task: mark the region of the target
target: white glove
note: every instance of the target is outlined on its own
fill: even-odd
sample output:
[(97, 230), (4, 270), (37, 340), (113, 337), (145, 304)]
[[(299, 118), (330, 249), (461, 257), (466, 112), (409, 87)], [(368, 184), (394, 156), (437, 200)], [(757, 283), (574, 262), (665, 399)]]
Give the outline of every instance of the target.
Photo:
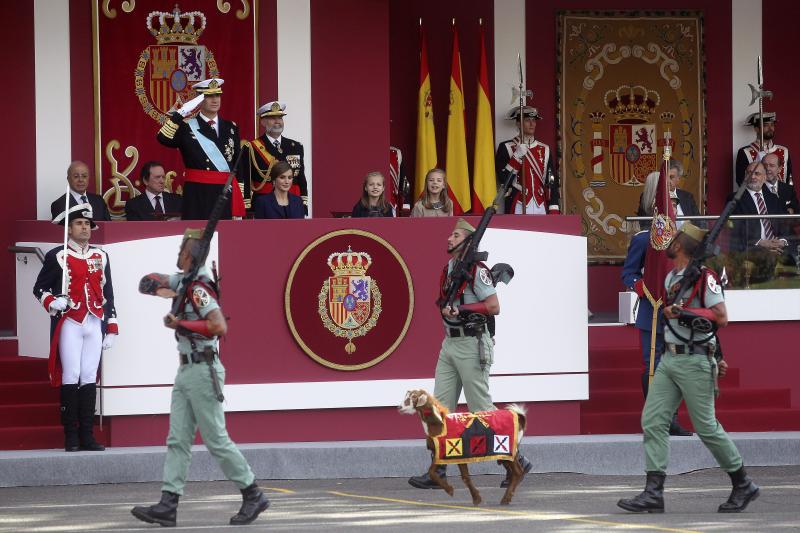
[(515, 148), (513, 153), (513, 157), (519, 161), (523, 160), (529, 151), (528, 146), (523, 144), (518, 144)]
[(177, 111), (184, 118), (190, 115), (202, 102), (204, 98), (204, 94), (201, 94), (183, 104)]
[(112, 333), (108, 333), (103, 340), (102, 347), (104, 350), (108, 350), (112, 348), (116, 339), (117, 335)]
[(68, 306), (68, 301), (66, 297), (61, 296), (53, 300), (49, 305), (49, 312), (53, 314), (66, 310)]

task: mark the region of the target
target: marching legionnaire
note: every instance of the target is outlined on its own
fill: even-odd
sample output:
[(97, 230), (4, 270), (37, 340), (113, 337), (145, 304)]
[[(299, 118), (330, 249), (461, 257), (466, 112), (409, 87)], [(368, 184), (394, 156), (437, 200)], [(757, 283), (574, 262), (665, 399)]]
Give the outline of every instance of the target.
[[(495, 159), (498, 184), (502, 179), (507, 165), (511, 164), (518, 173), (518, 177), (513, 183), (505, 202), (505, 212), (511, 214), (560, 214), (559, 199), (559, 188), (553, 172), (550, 147), (534, 138), (537, 121), (542, 118), (536, 108), (525, 105), (522, 109), (522, 133), (512, 139), (499, 143)], [(507, 112), (506, 119), (519, 121), (520, 108), (516, 107)], [(516, 159), (522, 160), (520, 165)]]
[[(208, 219), (215, 202), (230, 172), (238, 172), (233, 167), (239, 159), (240, 145), (239, 129), (236, 124), (219, 116), (223, 79), (213, 78), (192, 85), (199, 95), (186, 103), (179, 109), (171, 114), (157, 134), (158, 141), (165, 146), (179, 149), (185, 166), (183, 192), (182, 219)], [(242, 192), (238, 183), (234, 182), (230, 207), (224, 211), (222, 218), (243, 217), (245, 213)], [(199, 107), (199, 111), (195, 117), (187, 118)]]
[[(134, 507), (131, 512), (135, 517), (149, 523), (157, 523), (163, 526), (175, 526), (179, 498), (183, 493), (191, 459), (191, 449), (198, 427), (206, 447), (219, 464), (226, 476), (238, 486), (243, 496), (243, 502), (239, 512), (230, 519), (231, 525), (244, 525), (250, 523), (271, 504), (255, 483), (255, 477), (248, 463), (229, 436), (226, 429), (222, 390), (225, 372), (218, 355), (218, 337), (226, 334), (227, 324), (218, 301), (218, 290), (216, 278), (204, 264), (207, 257), (195, 257), (200, 253), (203, 230), (186, 230), (179, 253), (178, 266), (183, 272), (171, 275), (153, 273), (146, 276), (140, 282), (140, 292), (170, 298), (183, 294), (186, 299), (177, 307), (182, 310), (177, 317), (171, 313), (164, 317), (165, 326), (175, 330), (178, 347), (180, 364), (172, 392), (170, 422), (161, 498), (160, 503), (147, 507)], [(184, 274), (192, 268), (193, 260), (202, 265), (197, 276), (185, 290), (183, 286)]]
[(294, 183), (289, 192), (301, 197), (307, 210), (308, 200), (307, 179), (305, 174), (304, 155), (303, 145), (298, 141), (283, 136), (286, 105), (278, 101), (272, 101), (261, 106), (257, 111), (259, 122), (264, 129), (264, 134), (249, 143), (250, 149), (250, 168), (249, 187), (253, 197), (271, 192), (273, 187), (269, 175), (272, 165), (278, 161), (286, 161), (292, 167), (294, 175)]
[(49, 362), (50, 385), (60, 388), (61, 421), (64, 428), (66, 452), (82, 450), (99, 451), (106, 449), (93, 437), (93, 424), (95, 412), (97, 371), (103, 349), (111, 349), (118, 333), (109, 259), (106, 252), (89, 244), (92, 229), (97, 227), (93, 220), (91, 206), (87, 203), (70, 207), (69, 212), (63, 212), (56, 216), (53, 223), (67, 224), (67, 243), (49, 251), (33, 288), (34, 295), (51, 315), (51, 340)]
[(717, 361), (718, 345), (715, 333), (717, 328), (726, 326), (728, 321), (722, 288), (716, 274), (703, 266), (697, 282), (682, 290), (681, 282), (693, 255), (703, 241), (706, 231), (686, 221), (667, 249), (667, 256), (673, 260), (674, 268), (666, 277), (667, 303), (663, 313), (666, 320), (665, 341), (666, 349), (650, 387), (642, 416), (642, 421), (647, 479), (645, 490), (634, 498), (619, 500), (618, 506), (630, 512), (664, 512), (663, 488), (669, 457), (669, 441), (668, 434), (671, 418), (680, 401), (684, 399), (698, 436), (732, 480), (733, 489), (727, 501), (719, 506), (718, 512), (740, 512), (759, 496), (759, 487), (747, 476), (738, 449), (715, 417), (715, 398), (718, 391), (716, 378), (725, 374), (728, 365), (721, 359)]
[[(470, 412), (495, 410), (489, 390), (490, 368), (493, 362), (494, 332), (494, 316), (501, 312), (492, 272), (484, 263), (478, 263), (472, 273), (473, 279), (459, 289), (459, 304), (452, 307), (446, 305), (441, 311), (445, 333), (435, 372), (434, 396), (451, 412), (455, 412), (462, 387)], [(448, 251), (451, 258), (443, 269), (440, 284), (440, 298), (444, 297), (455, 262), (465, 251), (465, 241), (476, 229), (460, 217), (447, 241)], [(408, 483), (417, 488), (429, 489), (440, 487), (427, 473), (410, 478)], [(518, 459), (526, 474), (533, 465), (520, 453)], [(438, 465), (437, 472), (440, 477), (446, 477), (446, 465)], [(508, 476), (500, 486), (505, 487), (508, 482)]]
[(793, 185), (792, 166), (788, 148), (774, 142), (775, 126), (777, 119), (775, 112), (763, 112), (763, 130), (764, 148), (762, 148), (760, 140), (761, 136), (760, 119), (758, 112), (749, 115), (744, 125), (753, 127), (756, 134), (756, 140), (738, 150), (736, 162), (736, 183), (740, 186), (743, 182), (747, 166), (755, 161), (760, 161), (764, 155), (773, 153), (777, 155), (783, 166), (780, 170), (779, 180)]

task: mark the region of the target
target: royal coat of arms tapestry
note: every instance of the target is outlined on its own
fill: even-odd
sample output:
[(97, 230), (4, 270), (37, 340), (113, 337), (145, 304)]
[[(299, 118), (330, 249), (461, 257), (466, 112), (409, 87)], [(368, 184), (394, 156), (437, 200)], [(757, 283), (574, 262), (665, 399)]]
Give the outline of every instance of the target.
[(112, 217), (122, 217), (126, 200), (139, 194), (143, 187), (138, 174), (141, 165), (148, 160), (158, 160), (166, 166), (168, 191), (180, 192), (183, 167), (178, 151), (163, 147), (156, 141), (156, 134), (170, 112), (195, 96), (192, 84), (213, 77), (224, 79), (220, 116), (239, 124), (242, 138), (252, 138), (254, 131), (256, 73), (254, 69), (255, 47), (254, 23), (256, 0), (240, 0), (233, 2), (206, 0), (178, 3), (161, 0), (110, 1), (93, 0), (96, 148), (95, 156), (97, 188), (104, 198)]
[(702, 15), (694, 12), (561, 12), (558, 17), (558, 154), (565, 213), (581, 215), (590, 259), (602, 261), (622, 259), (625, 255), (630, 235), (639, 226), (624, 219), (636, 214), (646, 177), (663, 163), (664, 148), (670, 146), (671, 156), (682, 164), (685, 175), (677, 187), (691, 192), (701, 210), (704, 203), (706, 122)]

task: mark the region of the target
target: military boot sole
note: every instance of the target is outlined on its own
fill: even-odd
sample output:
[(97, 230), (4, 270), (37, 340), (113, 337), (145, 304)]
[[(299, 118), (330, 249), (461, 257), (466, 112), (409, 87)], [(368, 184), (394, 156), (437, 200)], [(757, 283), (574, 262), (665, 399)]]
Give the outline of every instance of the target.
[(131, 514), (138, 519), (145, 522), (150, 523), (156, 523), (164, 527), (176, 527), (176, 520), (171, 520), (153, 516), (148, 513), (149, 508), (135, 507), (131, 510)]
[(251, 523), (256, 520), (260, 513), (264, 511), (270, 507), (270, 502), (265, 496), (264, 501), (261, 503), (252, 516), (244, 520), (239, 521), (235, 520), (235, 517), (230, 519), (230, 525), (247, 525)]
[(664, 507), (644, 507), (638, 504), (635, 504), (628, 500), (621, 499), (617, 503), (618, 507), (630, 512), (639, 513), (664, 513)]
[(759, 497), (760, 493), (760, 488), (756, 488), (756, 489), (743, 503), (740, 507), (732, 508), (726, 508), (722, 507), (726, 504), (722, 504), (718, 509), (718, 513), (738, 513), (742, 512), (746, 509), (750, 502), (755, 501)]

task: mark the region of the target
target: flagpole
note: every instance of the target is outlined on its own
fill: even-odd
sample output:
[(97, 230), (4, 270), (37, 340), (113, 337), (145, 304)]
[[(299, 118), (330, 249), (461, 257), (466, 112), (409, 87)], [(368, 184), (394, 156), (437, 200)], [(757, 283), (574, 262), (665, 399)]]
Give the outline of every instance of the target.
[(63, 260), (61, 292), (62, 295), (67, 295), (67, 254), (68, 238), (69, 216), (70, 185), (68, 181), (67, 183), (65, 197), (65, 208), (64, 212), (65, 216), (64, 223), (63, 248)]

